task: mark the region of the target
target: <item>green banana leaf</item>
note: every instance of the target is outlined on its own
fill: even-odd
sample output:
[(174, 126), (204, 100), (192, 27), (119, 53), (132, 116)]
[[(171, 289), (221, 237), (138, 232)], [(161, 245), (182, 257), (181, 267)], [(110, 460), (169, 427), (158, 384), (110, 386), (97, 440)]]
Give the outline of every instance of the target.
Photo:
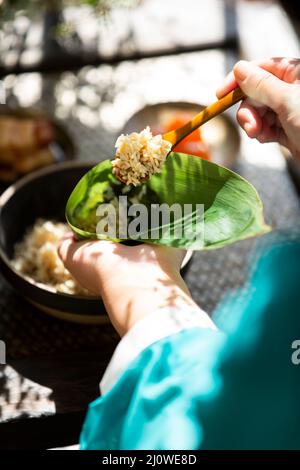
[[(111, 161), (107, 160), (94, 167), (81, 179), (71, 194), (66, 207), (66, 217), (70, 226), (79, 239), (112, 239), (116, 241), (132, 240), (195, 250), (204, 250), (218, 248), (246, 238), (264, 234), (271, 229), (264, 223), (262, 203), (254, 187), (241, 176), (226, 168), (190, 155), (173, 153), (168, 156), (160, 174), (154, 174), (149, 181), (135, 188), (122, 185), (113, 177)], [(96, 213), (97, 207), (110, 200), (111, 194), (117, 197), (123, 194), (125, 189), (130, 204), (137, 201), (146, 205), (149, 209), (149, 226), (140, 231), (138, 237), (123, 236), (112, 237), (96, 229), (99, 218)], [(157, 217), (153, 225), (150, 208), (164, 203), (171, 206), (175, 203), (182, 209), (181, 213), (171, 213), (168, 221)], [(198, 212), (202, 204), (203, 212)], [(185, 213), (185, 206), (190, 209)], [(152, 231), (149, 229), (152, 221)]]

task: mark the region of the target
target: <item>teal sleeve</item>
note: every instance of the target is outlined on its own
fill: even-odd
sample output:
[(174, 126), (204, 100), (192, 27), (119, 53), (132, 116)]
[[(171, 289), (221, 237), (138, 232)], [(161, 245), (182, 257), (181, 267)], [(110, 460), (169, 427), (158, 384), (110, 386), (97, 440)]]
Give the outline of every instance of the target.
[(291, 360), (293, 340), (300, 338), (300, 310), (299, 306), (300, 278), (300, 240), (279, 241), (266, 250), (257, 263), (245, 288), (236, 293), (221, 306), (217, 313), (223, 329), (227, 330), (227, 336), (220, 332), (196, 328), (176, 334), (156, 343), (144, 350), (122, 375), (110, 391), (90, 405), (81, 436), (81, 449), (238, 449), (255, 448), (280, 449), (300, 447), (299, 423), (300, 419), (300, 369)]

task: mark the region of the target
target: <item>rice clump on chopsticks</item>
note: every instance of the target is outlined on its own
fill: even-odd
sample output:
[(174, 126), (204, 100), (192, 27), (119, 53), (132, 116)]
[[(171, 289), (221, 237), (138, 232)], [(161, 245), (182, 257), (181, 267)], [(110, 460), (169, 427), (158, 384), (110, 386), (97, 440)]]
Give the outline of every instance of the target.
[(171, 143), (163, 139), (162, 135), (153, 136), (148, 126), (144, 130), (139, 133), (135, 132), (127, 135), (122, 134), (117, 140), (115, 145), (116, 149), (116, 158), (112, 161), (113, 169), (113, 174), (126, 185), (132, 185), (137, 186), (154, 174), (160, 172), (161, 168), (165, 161), (168, 154), (172, 147)]

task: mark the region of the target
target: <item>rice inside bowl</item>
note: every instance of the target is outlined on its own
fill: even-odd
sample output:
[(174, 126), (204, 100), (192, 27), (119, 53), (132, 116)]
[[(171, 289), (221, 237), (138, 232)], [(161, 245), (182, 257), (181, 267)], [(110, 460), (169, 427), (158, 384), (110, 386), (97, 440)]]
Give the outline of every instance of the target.
[(13, 267), (28, 280), (43, 288), (51, 291), (74, 295), (92, 295), (85, 289), (81, 287), (64, 266), (58, 255), (57, 249), (61, 240), (70, 230), (67, 224), (59, 222), (37, 219), (35, 223), (25, 234), (24, 239), (15, 245), (14, 257), (12, 261)]

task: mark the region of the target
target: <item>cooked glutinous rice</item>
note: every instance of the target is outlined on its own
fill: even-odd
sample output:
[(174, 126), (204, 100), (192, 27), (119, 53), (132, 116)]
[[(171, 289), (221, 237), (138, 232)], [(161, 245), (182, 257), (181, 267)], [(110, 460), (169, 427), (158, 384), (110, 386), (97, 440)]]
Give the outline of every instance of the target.
[(22, 241), (16, 244), (13, 262), (14, 268), (30, 281), (34, 281), (38, 285), (54, 292), (60, 292), (70, 294), (74, 294), (89, 295), (88, 291), (82, 288), (74, 279), (64, 266), (58, 255), (57, 250), (60, 241), (69, 230), (67, 224), (41, 219), (37, 219), (35, 223), (26, 233)]
[(164, 163), (167, 156), (171, 149), (171, 143), (163, 139), (161, 135), (153, 136), (148, 126), (144, 130), (139, 133), (135, 132), (127, 135), (122, 134), (117, 140), (115, 145), (116, 149), (116, 157), (112, 162), (114, 175), (125, 184), (137, 186), (142, 183), (143, 179), (148, 178), (155, 173), (160, 172), (161, 168)]

